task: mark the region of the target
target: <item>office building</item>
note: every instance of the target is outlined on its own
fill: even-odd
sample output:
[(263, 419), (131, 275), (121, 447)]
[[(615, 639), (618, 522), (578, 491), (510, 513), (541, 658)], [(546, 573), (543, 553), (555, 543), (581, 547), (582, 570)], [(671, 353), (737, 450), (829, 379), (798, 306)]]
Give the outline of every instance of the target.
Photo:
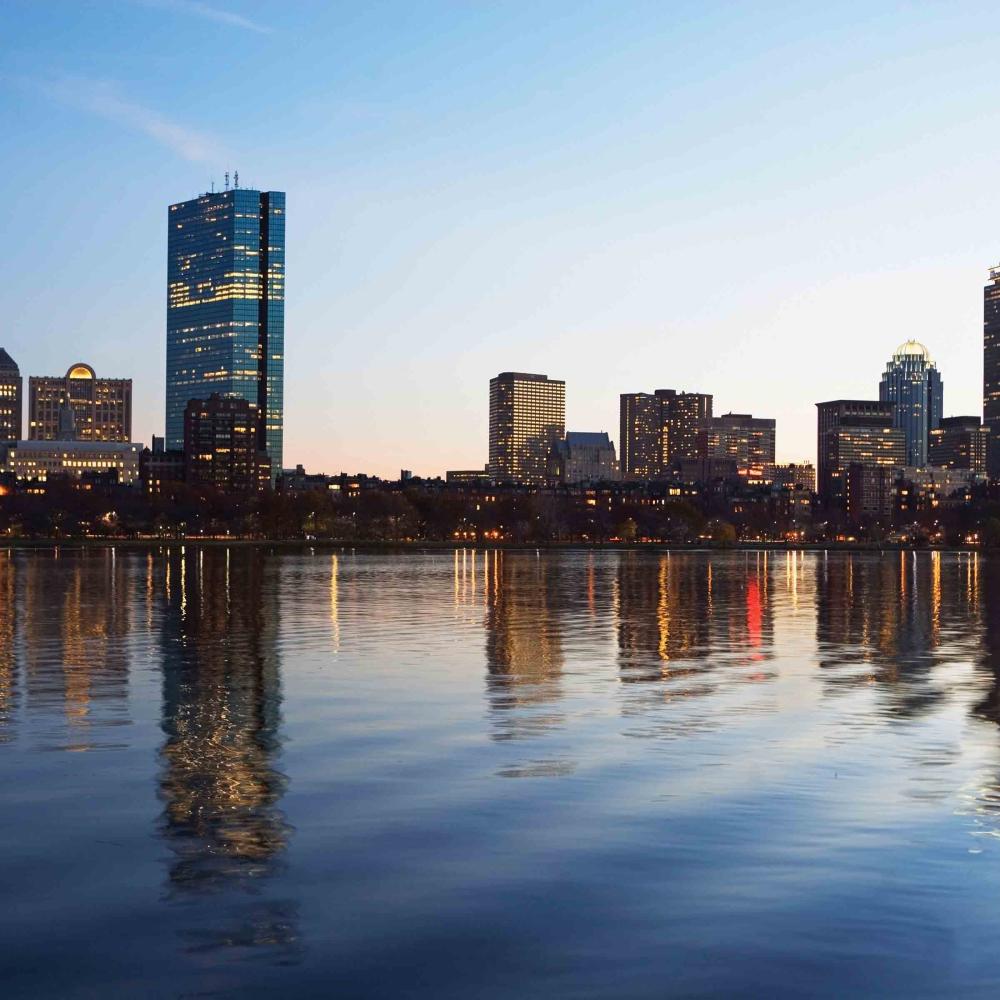
[[(844, 485), (842, 497), (846, 513), (852, 521), (857, 522), (867, 518), (884, 521), (891, 520), (895, 507), (898, 488), (897, 482), (901, 469), (893, 466), (871, 464), (866, 462), (851, 462), (845, 468), (843, 477)], [(902, 449), (904, 437), (900, 429), (890, 431), (898, 436)]]
[(565, 381), (551, 380), (546, 375), (511, 372), (505, 372), (490, 380), (489, 453), (489, 473), (497, 482), (511, 482), (543, 486), (547, 480), (549, 455), (554, 445), (561, 440), (565, 432)]
[(699, 451), (701, 444), (700, 434), (712, 416), (713, 397), (709, 394), (685, 392), (669, 389), (659, 389), (651, 393), (629, 393), (620, 395), (620, 463), (622, 479), (644, 481), (666, 477), (677, 472), (682, 461), (703, 457)]
[(184, 417), (184, 441), (185, 481), (192, 485), (207, 486), (226, 493), (250, 493), (264, 488), (272, 481), (268, 454), (260, 448), (258, 430), (262, 412), (254, 405), (240, 397), (222, 396), (217, 393), (204, 400), (191, 400), (186, 407)]
[(769, 418), (756, 418), (749, 414), (728, 414), (709, 419), (700, 434), (703, 442), (702, 453), (707, 459), (728, 459), (735, 462), (738, 475), (742, 478), (761, 481), (769, 479), (775, 462), (776, 421)]
[(8, 448), (5, 469), (18, 480), (43, 482), (58, 476), (81, 478), (97, 476), (110, 478), (123, 485), (132, 485), (139, 479), (141, 445), (121, 442), (82, 441), (28, 440), (15, 443)]
[(64, 376), (30, 376), (29, 382), (28, 427), (30, 440), (130, 442), (132, 430), (132, 379), (98, 378), (93, 367), (83, 363), (73, 364)]
[(620, 477), (619, 468), (614, 445), (606, 432), (567, 432), (564, 439), (555, 445), (550, 455), (550, 476), (553, 481), (563, 484), (597, 483), (617, 481)]
[(989, 433), (988, 443), (987, 470), (990, 479), (1000, 478), (1000, 264), (990, 269), (989, 282), (984, 288), (984, 373), (983, 396), (983, 422)]
[(929, 465), (947, 469), (965, 469), (985, 477), (988, 451), (989, 431), (976, 416), (956, 416), (941, 419), (937, 428), (931, 431), (928, 458)]
[(238, 187), (169, 206), (168, 217), (168, 288), (166, 376), (166, 448), (179, 450), (184, 444), (184, 419), (188, 401), (216, 394), (241, 398), (260, 411), (262, 418), (257, 429), (259, 450), (267, 451), (275, 476), (282, 467), (285, 263), (285, 194), (280, 192), (264, 192)]
[(913, 340), (908, 340), (897, 348), (887, 365), (879, 386), (879, 401), (894, 403), (894, 426), (904, 431), (907, 455), (907, 465), (917, 467), (927, 464), (927, 455), (930, 432), (937, 427), (942, 416), (943, 400), (943, 386), (940, 375), (925, 346)]
[[(827, 500), (843, 493), (846, 465), (839, 464), (841, 453), (845, 455), (850, 451), (849, 442), (840, 443), (832, 433), (841, 427), (852, 428), (859, 442), (865, 429), (871, 430), (873, 437), (881, 439), (881, 431), (893, 429), (893, 403), (868, 400), (850, 400), (842, 399), (817, 403), (817, 485), (820, 496)], [(899, 436), (888, 435), (885, 442), (895, 442)], [(895, 447), (895, 443), (886, 445), (891, 449)], [(900, 460), (897, 464), (904, 465), (905, 461)], [(898, 457), (905, 460), (905, 453)]]
[(22, 439), (22, 406), (23, 378), (16, 363), (4, 349), (0, 348), (0, 441), (16, 441)]

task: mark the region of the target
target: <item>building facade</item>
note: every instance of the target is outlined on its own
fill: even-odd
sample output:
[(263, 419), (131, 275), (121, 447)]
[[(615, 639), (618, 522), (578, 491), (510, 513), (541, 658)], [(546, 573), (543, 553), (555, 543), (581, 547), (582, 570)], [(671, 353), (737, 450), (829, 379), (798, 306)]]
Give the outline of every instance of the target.
[(19, 441), (22, 437), (22, 408), (23, 378), (16, 363), (4, 349), (0, 348), (0, 441)]
[(646, 481), (658, 477), (660, 462), (660, 400), (651, 393), (640, 393), (620, 394), (620, 433), (619, 438), (621, 475), (623, 479), (631, 481)]
[(798, 463), (776, 464), (773, 469), (773, 483), (777, 486), (803, 490), (812, 493), (816, 492), (816, 469), (812, 463), (802, 462)]
[(283, 411), (285, 260), (285, 193), (235, 188), (169, 206), (168, 216), (168, 283), (166, 378), (166, 448), (183, 448), (185, 411), (189, 401), (216, 394), (241, 398), (260, 411), (262, 418), (257, 429), (259, 449), (267, 452), (275, 475), (283, 466)]
[(683, 392), (671, 389), (659, 389), (651, 393), (629, 393), (620, 395), (620, 464), (622, 479), (634, 481), (646, 481), (665, 477), (677, 471), (682, 461), (704, 457), (699, 449), (702, 445), (700, 435), (712, 415), (713, 398), (711, 394)]
[(557, 442), (550, 455), (550, 477), (556, 482), (567, 484), (614, 482), (620, 478), (619, 468), (614, 445), (606, 432), (567, 432), (563, 441)]
[(989, 437), (990, 433), (977, 416), (955, 416), (941, 419), (937, 428), (931, 432), (928, 455), (928, 461), (931, 466), (948, 469), (966, 469), (980, 476), (986, 476)]
[(665, 475), (672, 471), (681, 460), (704, 457), (701, 451), (701, 433), (712, 419), (713, 399), (711, 394), (675, 391), (660, 389), (654, 394), (660, 402), (659, 425), (659, 454), (661, 475)]
[(749, 414), (729, 414), (709, 419), (700, 434), (704, 443), (702, 449), (704, 457), (714, 459), (730, 459), (736, 463), (737, 474), (742, 478), (762, 481), (770, 478), (775, 461), (776, 420), (768, 418), (756, 418)]
[(184, 417), (184, 473), (186, 482), (193, 485), (208, 486), (226, 493), (249, 493), (265, 488), (271, 481), (270, 457), (259, 446), (260, 409), (241, 397), (223, 396), (217, 393), (204, 400), (191, 400), (186, 407)]
[(119, 442), (30, 440), (18, 442), (7, 449), (6, 470), (18, 480), (44, 482), (55, 476), (79, 478), (94, 475), (107, 476), (124, 485), (132, 485), (139, 479), (141, 446), (137, 444)]
[(489, 447), (489, 474), (495, 481), (542, 485), (547, 481), (549, 455), (554, 445), (563, 438), (565, 431), (565, 382), (537, 374), (505, 372), (490, 380)]
[(117, 442), (130, 442), (132, 432), (132, 379), (98, 378), (93, 367), (83, 363), (75, 363), (62, 377), (30, 376), (28, 414), (30, 440), (66, 440)]
[(984, 288), (984, 372), (983, 395), (983, 422), (989, 433), (987, 471), (990, 479), (1000, 478), (1000, 264), (989, 271), (989, 282)]
[(832, 432), (843, 426), (858, 429), (868, 428), (878, 432), (893, 428), (893, 403), (880, 401), (842, 399), (817, 403), (817, 492), (825, 499), (831, 499), (834, 495), (842, 494), (846, 467), (838, 465), (839, 445), (832, 436)]
[(939, 424), (943, 410), (943, 386), (940, 375), (925, 346), (911, 339), (898, 347), (887, 365), (879, 386), (879, 401), (894, 403), (894, 426), (903, 430), (906, 439), (907, 465), (915, 467), (926, 465), (930, 434)]

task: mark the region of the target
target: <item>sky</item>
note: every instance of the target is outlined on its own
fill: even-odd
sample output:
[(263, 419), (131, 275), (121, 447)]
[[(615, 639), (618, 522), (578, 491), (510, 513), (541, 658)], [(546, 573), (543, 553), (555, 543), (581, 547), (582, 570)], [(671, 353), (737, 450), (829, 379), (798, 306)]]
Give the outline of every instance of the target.
[(776, 418), (778, 461), (815, 459), (815, 402), (838, 397), (877, 398), (879, 377), (894, 349), (910, 337), (926, 343), (942, 374), (946, 415), (981, 413), (983, 283), (1000, 256), (1000, 107), (997, 100), (995, 7), (982, 3), (737, 4), (697, 2), (385, 3), (229, 0), (5, 0), (0, 5), (0, 163), (6, 279), (0, 289), (0, 341), (26, 374), (60, 374), (80, 359), (104, 375), (134, 379), (134, 439), (163, 433), (167, 206), (222, 184), (224, 171), (239, 170), (242, 186), (287, 192), (285, 463), (314, 471), (433, 475), (482, 466), (487, 457), (488, 381), (501, 370), (540, 372), (567, 381), (567, 429), (618, 433), (618, 393), (670, 388), (714, 393), (716, 411)]

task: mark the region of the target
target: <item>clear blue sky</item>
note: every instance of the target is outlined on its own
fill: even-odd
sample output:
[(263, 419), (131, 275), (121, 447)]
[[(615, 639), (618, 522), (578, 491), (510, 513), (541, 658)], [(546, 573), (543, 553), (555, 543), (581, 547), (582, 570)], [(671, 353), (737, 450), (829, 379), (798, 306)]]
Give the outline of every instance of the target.
[(943, 372), (946, 414), (980, 412), (982, 290), (987, 267), (1000, 257), (1000, 143), (995, 6), (983, 4), (464, 3), (345, 3), (245, 0), (4, 0), (0, 9), (0, 175), (4, 188), (5, 280), (0, 288), (0, 340), (28, 374), (59, 373), (77, 359), (136, 381), (135, 437), (162, 433), (166, 206), (221, 183), (225, 169), (239, 169), (242, 184), (288, 192), (285, 458), (315, 470), (436, 473), (485, 462), (488, 379), (502, 369), (537, 371), (567, 380), (568, 428), (617, 432), (619, 392), (668, 387), (714, 392), (716, 408), (778, 418), (778, 459), (813, 458), (817, 399), (876, 395), (879, 374), (895, 346), (910, 336), (926, 343)]

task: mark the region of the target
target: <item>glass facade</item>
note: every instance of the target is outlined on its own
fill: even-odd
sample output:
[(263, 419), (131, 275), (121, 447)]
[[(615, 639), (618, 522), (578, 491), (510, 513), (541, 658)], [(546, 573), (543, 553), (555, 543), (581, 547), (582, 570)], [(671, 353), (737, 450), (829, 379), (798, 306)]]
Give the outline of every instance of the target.
[(987, 470), (991, 479), (1000, 478), (1000, 264), (989, 271), (990, 282), (984, 288), (984, 374), (983, 397), (983, 421), (989, 433), (987, 460)]
[(907, 341), (898, 348), (887, 365), (880, 384), (879, 397), (881, 401), (894, 403), (894, 426), (904, 431), (906, 443), (906, 466), (923, 467), (927, 462), (930, 432), (939, 426), (943, 407), (943, 386), (940, 375), (926, 348), (915, 341)]
[(184, 412), (190, 399), (207, 399), (212, 393), (243, 398), (260, 410), (259, 448), (269, 454), (273, 478), (282, 468), (285, 262), (285, 193), (236, 188), (171, 205), (168, 214), (168, 283), (166, 385), (166, 439), (170, 450), (184, 447)]

